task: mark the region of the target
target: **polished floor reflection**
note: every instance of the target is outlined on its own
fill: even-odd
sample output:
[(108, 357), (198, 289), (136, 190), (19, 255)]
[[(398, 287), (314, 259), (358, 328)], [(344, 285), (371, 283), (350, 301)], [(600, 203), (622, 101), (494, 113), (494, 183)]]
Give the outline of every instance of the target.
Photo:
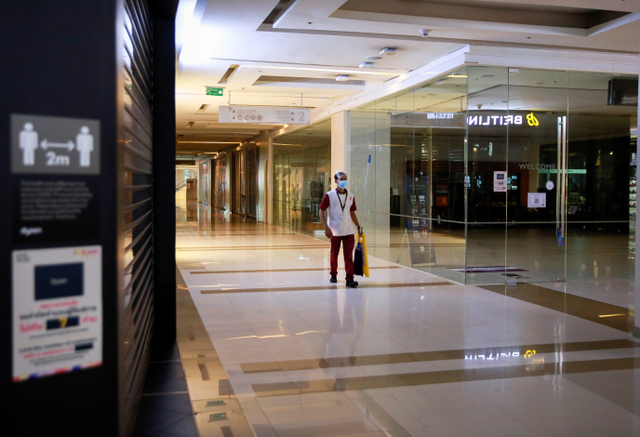
[(177, 264), (184, 284), (179, 287), (179, 345), (191, 398), (201, 435), (266, 436), (640, 436), (640, 349), (629, 333), (629, 310), (627, 306), (600, 302), (597, 295), (585, 297), (565, 295), (565, 289), (530, 285), (511, 288), (466, 286), (377, 258), (371, 258), (371, 277), (361, 279), (358, 290), (330, 283), (328, 242), (194, 205), (183, 205), (177, 232)]

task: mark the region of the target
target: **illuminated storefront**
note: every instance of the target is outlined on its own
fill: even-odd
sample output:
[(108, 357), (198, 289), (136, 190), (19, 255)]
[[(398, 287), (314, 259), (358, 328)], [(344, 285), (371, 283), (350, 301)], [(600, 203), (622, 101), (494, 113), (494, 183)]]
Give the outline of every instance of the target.
[(618, 75), (483, 67), (466, 67), (404, 93), (368, 104), (349, 112), (349, 175), (353, 192), (362, 198), (367, 155), (372, 157), (364, 223), (371, 255), (470, 284), (491, 284), (519, 282), (573, 282), (633, 279), (636, 235), (628, 223), (635, 218), (635, 132), (637, 121), (637, 98), (624, 105), (610, 104), (610, 81), (622, 79)]

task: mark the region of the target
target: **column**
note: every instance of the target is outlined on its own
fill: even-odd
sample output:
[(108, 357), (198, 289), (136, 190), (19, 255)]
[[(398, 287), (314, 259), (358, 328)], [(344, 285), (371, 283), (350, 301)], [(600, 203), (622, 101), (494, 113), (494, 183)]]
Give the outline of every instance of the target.
[(273, 173), (275, 168), (274, 164), (273, 143), (273, 138), (268, 139), (268, 153), (267, 172), (266, 203), (267, 201), (266, 210), (266, 222), (269, 224), (273, 224), (273, 205), (274, 175)]
[[(390, 151), (390, 114), (385, 112), (365, 111), (349, 111), (349, 170), (350, 190), (355, 194), (359, 210), (358, 217), (365, 230), (370, 255), (375, 255), (374, 246), (381, 251), (379, 255), (389, 259), (390, 223), (390, 168), (391, 164)], [(368, 155), (371, 155), (371, 159), (365, 200), (365, 184)], [(367, 210), (362, 219), (362, 210)]]
[[(640, 258), (638, 255), (636, 245), (635, 264), (635, 283), (634, 306), (635, 312), (633, 334), (634, 337), (640, 337), (640, 275), (638, 274), (640, 271)], [(637, 233), (640, 228), (640, 215), (636, 214), (636, 227), (635, 225), (636, 233), (634, 237), (637, 245)], [(636, 156), (640, 156), (640, 142), (637, 142)], [(640, 103), (639, 101), (638, 116), (638, 122), (637, 127), (640, 127)]]
[(343, 171), (348, 173), (349, 155), (349, 112), (344, 111), (331, 115), (331, 174), (330, 176), (331, 180), (327, 182), (326, 190), (328, 191), (334, 184), (334, 176), (337, 171)]

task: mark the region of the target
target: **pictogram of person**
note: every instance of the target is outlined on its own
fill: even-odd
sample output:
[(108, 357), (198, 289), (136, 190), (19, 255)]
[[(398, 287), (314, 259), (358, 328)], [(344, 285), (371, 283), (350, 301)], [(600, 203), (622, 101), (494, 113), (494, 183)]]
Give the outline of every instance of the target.
[(23, 130), (19, 133), (19, 146), (23, 151), (23, 164), (26, 166), (33, 166), (35, 162), (35, 151), (38, 147), (38, 136), (37, 132), (33, 130), (34, 128), (33, 124), (29, 122), (24, 124)]
[(76, 138), (76, 146), (80, 156), (80, 167), (90, 167), (90, 156), (94, 146), (93, 141), (93, 135), (89, 134), (89, 129), (87, 126), (83, 126), (80, 131)]

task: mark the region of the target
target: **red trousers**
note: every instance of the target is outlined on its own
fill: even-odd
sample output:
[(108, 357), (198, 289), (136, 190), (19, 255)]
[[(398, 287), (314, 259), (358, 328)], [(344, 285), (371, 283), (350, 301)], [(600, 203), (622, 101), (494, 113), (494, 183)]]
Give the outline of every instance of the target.
[(353, 280), (354, 276), (353, 258), (353, 254), (355, 242), (355, 238), (353, 234), (346, 236), (333, 236), (331, 239), (331, 255), (330, 259), (331, 273), (330, 271), (331, 276), (337, 276), (338, 260), (341, 242), (343, 243), (343, 254), (345, 263), (346, 277), (346, 281)]

